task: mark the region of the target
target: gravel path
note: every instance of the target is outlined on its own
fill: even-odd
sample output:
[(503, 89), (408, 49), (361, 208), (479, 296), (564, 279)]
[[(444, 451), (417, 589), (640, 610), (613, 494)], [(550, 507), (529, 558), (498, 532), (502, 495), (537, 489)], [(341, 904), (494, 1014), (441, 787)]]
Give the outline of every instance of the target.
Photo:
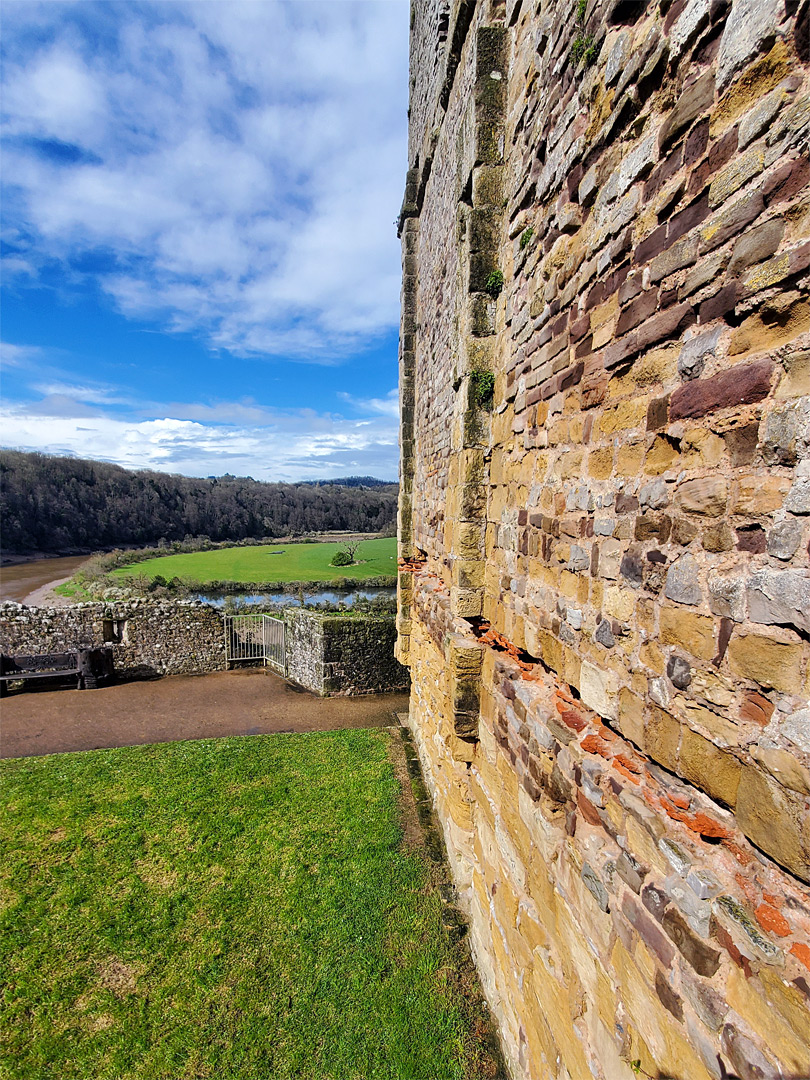
[(0, 757), (17, 757), (160, 742), (276, 732), (298, 732), (384, 726), (397, 723), (396, 713), (408, 712), (408, 695), (391, 694), (323, 699), (290, 684), (267, 669), (247, 668), (239, 670), (194, 676), (171, 676), (147, 682), (133, 682), (95, 690), (43, 689), (35, 683), (9, 694), (2, 702), (2, 731), (0, 735)]

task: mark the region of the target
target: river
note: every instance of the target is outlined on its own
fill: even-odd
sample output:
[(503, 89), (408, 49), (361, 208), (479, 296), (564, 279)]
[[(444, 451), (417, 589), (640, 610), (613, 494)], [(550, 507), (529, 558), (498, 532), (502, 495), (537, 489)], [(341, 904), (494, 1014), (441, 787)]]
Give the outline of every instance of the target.
[[(396, 588), (375, 587), (366, 589), (357, 589), (345, 592), (326, 590), (305, 593), (305, 603), (309, 605), (322, 604), (342, 604), (350, 608), (359, 600), (381, 597), (394, 600), (397, 594)], [(300, 600), (296, 594), (280, 592), (271, 592), (263, 594), (234, 594), (228, 598), (219, 596), (213, 596), (201, 593), (195, 598), (217, 607), (226, 607), (229, 598), (247, 606), (300, 606)]]
[(65, 580), (71, 576), (90, 557), (89, 555), (74, 556), (40, 559), (24, 563), (0, 567), (0, 600), (7, 600), (22, 602), (32, 593), (52, 583)]

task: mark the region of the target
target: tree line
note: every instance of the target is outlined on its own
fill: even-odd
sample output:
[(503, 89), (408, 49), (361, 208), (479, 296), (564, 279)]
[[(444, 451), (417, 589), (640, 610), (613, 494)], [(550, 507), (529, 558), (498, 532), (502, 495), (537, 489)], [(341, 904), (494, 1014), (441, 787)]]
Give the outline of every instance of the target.
[(204, 536), (214, 541), (258, 540), (328, 531), (381, 533), (396, 528), (397, 484), (356, 482), (372, 478), (354, 478), (324, 483), (266, 483), (246, 477), (193, 478), (144, 470), (130, 471), (116, 465), (95, 461), (0, 449), (0, 515), (3, 550), (8, 553), (65, 552), (74, 549), (96, 550), (127, 545), (144, 546)]

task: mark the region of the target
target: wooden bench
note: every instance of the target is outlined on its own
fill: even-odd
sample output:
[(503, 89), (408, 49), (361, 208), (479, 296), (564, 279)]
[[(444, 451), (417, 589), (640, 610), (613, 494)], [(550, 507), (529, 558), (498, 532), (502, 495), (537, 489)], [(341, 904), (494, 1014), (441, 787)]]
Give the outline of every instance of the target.
[(113, 658), (111, 648), (83, 648), (63, 653), (13, 656), (0, 653), (0, 696), (6, 696), (8, 683), (47, 678), (76, 679), (77, 689), (97, 688), (100, 682), (111, 681), (113, 676)]

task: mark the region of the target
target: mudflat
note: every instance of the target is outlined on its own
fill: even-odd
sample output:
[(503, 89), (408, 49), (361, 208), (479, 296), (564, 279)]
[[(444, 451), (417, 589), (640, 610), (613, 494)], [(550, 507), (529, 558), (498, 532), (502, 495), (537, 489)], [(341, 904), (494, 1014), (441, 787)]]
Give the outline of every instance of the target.
[(396, 713), (408, 710), (408, 695), (399, 693), (324, 699), (291, 684), (268, 669), (247, 668), (204, 675), (169, 676), (151, 681), (131, 682), (82, 692), (71, 688), (43, 689), (34, 684), (12, 692), (2, 701), (2, 726), (0, 730), (0, 757), (8, 758), (204, 738), (287, 732), (303, 732), (388, 726), (396, 723)]

